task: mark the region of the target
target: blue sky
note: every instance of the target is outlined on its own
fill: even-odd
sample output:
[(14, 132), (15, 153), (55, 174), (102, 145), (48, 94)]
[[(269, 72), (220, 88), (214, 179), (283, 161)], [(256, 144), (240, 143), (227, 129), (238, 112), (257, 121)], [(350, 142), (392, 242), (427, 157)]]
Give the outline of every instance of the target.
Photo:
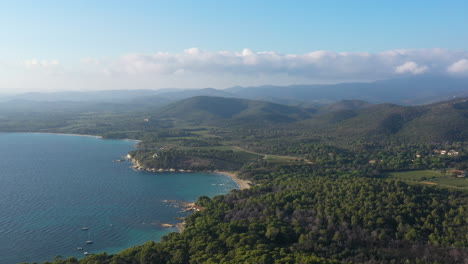
[[(445, 69), (457, 62), (466, 58), (468, 39), (468, 15), (468, 1), (350, 1), (168, 1), (112, 1), (108, 0), (90, 1), (16, 1), (0, 1), (0, 72), (21, 78), (29, 74), (41, 79), (38, 73), (24, 72), (14, 68), (23, 62), (30, 66), (38, 64), (31, 60), (43, 61), (42, 66), (55, 66), (54, 75), (62, 74), (62, 79), (56, 86), (67, 81), (63, 74), (88, 74), (93, 71), (81, 64), (82, 59), (96, 59), (108, 74), (111, 70), (113, 77), (122, 73), (115, 69), (123, 57), (129, 54), (155, 54), (159, 52), (166, 52), (175, 56), (183, 54), (185, 49), (198, 48), (205, 52), (242, 52), (244, 48), (254, 52), (271, 51), (280, 54), (304, 54), (323, 50), (337, 52), (365, 52), (375, 54), (391, 50), (422, 50), (443, 49), (451, 54), (453, 61), (446, 61)], [(264, 71), (259, 71), (260, 77), (244, 76), (238, 84), (257, 84), (277, 82), (282, 84), (304, 82), (332, 82), (344, 78), (317, 76), (311, 79), (304, 75), (292, 77), (290, 72), (281, 72), (280, 66), (270, 79)], [(184, 73), (193, 75), (189, 82), (193, 87), (214, 86), (230, 86), (234, 81), (214, 81), (212, 73), (202, 72), (200, 80), (193, 82), (196, 70), (184, 68)], [(12, 87), (22, 88), (11, 76), (9, 81), (0, 83), (0, 90)], [(160, 89), (164, 85), (184, 86), (185, 82), (173, 83), (164, 75), (165, 81), (153, 86)], [(399, 61), (397, 67), (407, 62), (415, 62), (417, 67), (429, 67), (423, 73), (435, 67), (428, 65), (421, 65), (413, 58), (408, 61)], [(239, 74), (227, 72), (224, 80), (239, 79)], [(109, 84), (104, 84), (101, 77), (101, 87), (107, 90)], [(350, 80), (363, 78), (357, 76), (346, 76)], [(462, 71), (466, 64), (461, 61)], [(288, 75), (286, 79), (278, 75)], [(158, 59), (159, 69), (162, 62)], [(148, 85), (152, 80), (145, 80)]]

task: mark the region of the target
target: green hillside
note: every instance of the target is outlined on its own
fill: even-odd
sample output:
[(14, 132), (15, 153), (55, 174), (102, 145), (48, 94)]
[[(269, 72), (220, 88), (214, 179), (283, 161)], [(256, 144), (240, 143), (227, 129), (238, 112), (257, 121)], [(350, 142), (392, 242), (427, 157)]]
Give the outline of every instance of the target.
[(374, 105), (358, 100), (345, 100), (315, 109), (288, 106), (264, 101), (217, 97), (199, 96), (179, 101), (164, 107), (152, 117), (156, 119), (176, 121), (175, 125), (187, 124), (192, 125), (208, 125), (218, 127), (232, 126), (236, 127), (267, 126), (282, 127), (289, 129), (293, 128), (317, 135), (341, 139), (387, 140), (427, 142), (462, 141), (468, 139), (468, 106), (464, 98), (423, 106), (403, 106), (392, 104), (380, 104)]
[(414, 107), (423, 113), (420, 117), (407, 124), (400, 132), (400, 136), (410, 140), (439, 141), (447, 140), (450, 141), (463, 141), (468, 139), (468, 105), (467, 98), (462, 98), (454, 100), (448, 101), (435, 104), (418, 107)]
[[(468, 110), (466, 98), (462, 98), (435, 104), (420, 106), (402, 106), (391, 104), (382, 104), (367, 106), (362, 108), (354, 109), (339, 108), (335, 111), (323, 111), (322, 113), (302, 122), (301, 125), (314, 130), (318, 134), (325, 134), (332, 137), (340, 138), (372, 140), (395, 140), (403, 142), (428, 142), (463, 141), (468, 139)], [(337, 109), (333, 107), (328, 109)]]
[(363, 109), (372, 106), (373, 104), (360, 100), (342, 100), (337, 102), (326, 105), (322, 107), (322, 111), (327, 112), (335, 112), (349, 110), (354, 110)]
[(285, 123), (293, 122), (310, 116), (310, 111), (297, 107), (289, 106), (261, 101), (232, 98), (216, 97), (202, 96), (198, 96), (176, 102), (162, 108), (155, 116), (157, 118), (168, 118), (186, 122), (192, 124), (196, 124), (217, 125), (224, 126), (227, 122), (232, 125), (240, 125), (257, 124), (262, 123), (266, 124)]
[(391, 135), (396, 134), (408, 123), (412, 121), (422, 113), (413, 107), (406, 107), (390, 104), (379, 104), (381, 105), (376, 105), (360, 110), (356, 110), (354, 116), (336, 124), (332, 129), (336, 132), (338, 136), (365, 137), (371, 137), (371, 138)]
[[(384, 142), (388, 141), (429, 143), (456, 142), (468, 140), (468, 107), (467, 98), (462, 98), (423, 106), (403, 106), (392, 104), (371, 104), (357, 100), (346, 100), (319, 107), (309, 107), (291, 106), (263, 101), (232, 98), (204, 96), (197, 96), (175, 102), (160, 108), (154, 107), (150, 104), (118, 105), (103, 105), (75, 104), (69, 105), (34, 102), (33, 107), (20, 104), (2, 103), (0, 108), (5, 109), (0, 116), (0, 131), (26, 131), (72, 133), (95, 134), (106, 135), (117, 132), (141, 133), (158, 131), (163, 128), (179, 129), (191, 126), (205, 126), (218, 128), (232, 132), (231, 137), (238, 137), (240, 132), (231, 129), (256, 129), (264, 134), (274, 131), (287, 131), (288, 139), (300, 138), (318, 138), (339, 144), (350, 141)], [(155, 107), (160, 102), (154, 102)]]

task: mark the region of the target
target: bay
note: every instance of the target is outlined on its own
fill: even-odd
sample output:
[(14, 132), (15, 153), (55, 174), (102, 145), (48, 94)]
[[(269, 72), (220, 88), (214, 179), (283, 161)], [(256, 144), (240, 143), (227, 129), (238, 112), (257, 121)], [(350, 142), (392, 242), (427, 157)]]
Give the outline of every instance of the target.
[[(165, 223), (175, 224), (179, 221), (173, 218), (187, 216), (180, 209), (163, 200), (194, 201), (201, 195), (213, 196), (226, 193), (237, 188), (237, 184), (225, 175), (210, 173), (160, 173), (140, 172), (132, 170), (129, 162), (111, 162), (123, 157), (135, 147), (136, 142), (128, 140), (104, 140), (99, 138), (67, 135), (14, 133), (0, 133), (0, 263), (37, 262), (52, 260), (56, 255), (82, 257), (84, 251), (116, 253), (123, 249), (141, 244), (150, 240), (158, 241), (162, 236), (178, 230), (174, 228), (164, 228), (159, 225)], [(84, 243), (91, 239), (94, 243), (90, 245)], [(81, 230), (82, 227), (89, 227), (88, 231)], [(78, 247), (83, 247), (83, 251), (77, 250)]]

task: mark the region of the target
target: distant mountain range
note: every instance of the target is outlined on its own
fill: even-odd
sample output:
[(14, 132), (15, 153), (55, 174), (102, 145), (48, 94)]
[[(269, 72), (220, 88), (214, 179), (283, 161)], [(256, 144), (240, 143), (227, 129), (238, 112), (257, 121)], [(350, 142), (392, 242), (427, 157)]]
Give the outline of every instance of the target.
[(243, 87), (231, 88), (224, 90), (240, 97), (251, 99), (273, 98), (285, 100), (294, 100), (302, 102), (309, 102), (327, 103), (335, 101), (351, 99), (361, 100), (373, 103), (393, 103), (405, 105), (409, 105), (422, 104), (451, 99), (468, 95), (468, 79), (462, 78), (453, 78), (433, 76), (419, 76), (415, 77), (410, 77), (364, 83), (347, 83), (328, 85), (305, 85), (277, 86)]
[(252, 87), (234, 87), (222, 90), (210, 88), (200, 89), (181, 89), (139, 90), (124, 90), (81, 92), (29, 93), (11, 96), (0, 96), (0, 101), (20, 100), (33, 101), (61, 101), (129, 104), (136, 104), (140, 106), (160, 107), (176, 101), (196, 96), (210, 96), (260, 100), (289, 105), (314, 106), (327, 104), (342, 100), (360, 100), (372, 103), (393, 103), (403, 105), (414, 105), (431, 103), (461, 97), (468, 96), (468, 78), (455, 78), (443, 76), (429, 76), (424, 75), (365, 83), (347, 83), (327, 85), (256, 86)]
[(367, 139), (391, 138), (392, 140), (435, 142), (468, 140), (468, 79), (456, 78), (419, 76), (415, 77), (365, 83), (353, 83), (329, 85), (306, 85), (284, 86), (238, 87), (220, 90), (210, 88), (190, 90), (173, 89), (157, 90), (136, 90), (81, 92), (33, 93), (4, 97), (0, 104), (0, 118), (7, 120), (22, 118), (26, 120), (29, 113), (43, 113), (46, 118), (52, 113), (67, 117), (90, 115), (102, 112), (102, 116), (121, 114), (128, 117), (147, 116), (154, 120), (160, 120), (191, 125), (224, 126), (251, 128), (262, 126), (273, 126), (285, 129), (293, 128), (324, 138)]
[[(38, 120), (54, 120), (60, 117), (62, 121), (54, 123), (54, 128), (67, 127), (81, 127), (83, 122), (94, 129), (100, 124), (108, 124), (108, 118), (112, 117), (126, 127), (155, 126), (155, 129), (162, 124), (167, 127), (200, 126), (240, 128), (254, 129), (261, 128), (299, 131), (308, 138), (327, 138), (331, 140), (352, 140), (377, 141), (381, 139), (408, 142), (435, 142), (464, 141), (468, 140), (468, 96), (425, 105), (405, 106), (389, 103), (374, 104), (361, 100), (342, 100), (327, 104), (306, 103), (297, 105), (288, 105), (258, 100), (213, 96), (195, 96), (170, 103), (157, 96), (149, 96), (138, 99), (134, 98), (125, 103), (60, 101), (48, 102), (22, 100), (18, 99), (0, 103), (0, 130), (7, 130), (12, 127), (23, 127)], [(223, 92), (211, 89), (207, 91), (217, 95)], [(189, 95), (196, 95), (199, 91), (207, 92), (206, 90), (197, 90)], [(146, 124), (144, 118), (153, 121)], [(172, 98), (174, 98), (181, 94), (176, 92)], [(48, 124), (43, 128), (50, 128)]]

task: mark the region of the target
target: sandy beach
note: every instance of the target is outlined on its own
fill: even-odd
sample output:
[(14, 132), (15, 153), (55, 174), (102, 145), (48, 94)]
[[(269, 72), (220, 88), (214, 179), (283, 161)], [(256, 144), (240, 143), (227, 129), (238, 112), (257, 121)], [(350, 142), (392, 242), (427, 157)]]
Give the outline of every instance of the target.
[(247, 189), (251, 187), (251, 182), (247, 180), (243, 180), (238, 177), (237, 174), (233, 173), (234, 172), (218, 171), (214, 171), (217, 173), (223, 174), (229, 177), (234, 180), (239, 187), (240, 191), (241, 190)]

